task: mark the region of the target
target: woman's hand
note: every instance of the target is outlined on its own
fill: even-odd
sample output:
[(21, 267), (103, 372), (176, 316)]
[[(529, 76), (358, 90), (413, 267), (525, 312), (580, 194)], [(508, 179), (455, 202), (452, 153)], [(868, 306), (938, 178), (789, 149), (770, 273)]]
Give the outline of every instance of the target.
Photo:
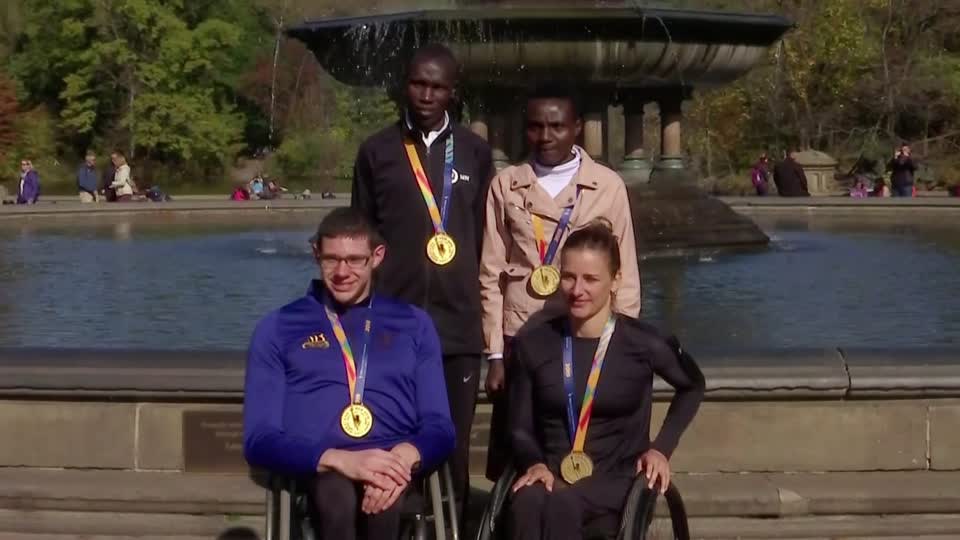
[(664, 494), (669, 485), (671, 476), (671, 471), (668, 459), (660, 452), (654, 449), (649, 449), (638, 458), (636, 470), (637, 474), (643, 473), (648, 481), (648, 488), (652, 489), (659, 478), (660, 481), (660, 493)]
[(516, 492), (524, 487), (530, 486), (538, 482), (542, 482), (548, 492), (552, 492), (555, 479), (553, 474), (549, 470), (544, 463), (539, 463), (530, 467), (523, 476), (520, 477), (514, 484), (512, 488), (512, 492)]

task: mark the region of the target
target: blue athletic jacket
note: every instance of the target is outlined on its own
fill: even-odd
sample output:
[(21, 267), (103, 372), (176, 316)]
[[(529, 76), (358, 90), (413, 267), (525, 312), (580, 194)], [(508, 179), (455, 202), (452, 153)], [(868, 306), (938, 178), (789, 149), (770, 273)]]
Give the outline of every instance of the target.
[[(402, 442), (412, 443), (421, 453), (421, 470), (428, 471), (441, 463), (453, 449), (455, 438), (446, 393), (439, 341), (434, 325), (425, 312), (408, 304), (377, 295), (373, 299), (372, 336), (363, 402), (372, 410), (374, 418), (372, 431), (362, 439), (349, 438), (340, 428), (340, 415), (350, 400), (345, 368), (340, 349), (324, 310), (322, 282), (314, 281), (306, 296), (270, 313), (259, 322), (253, 335), (248, 353), (245, 387), (244, 420), (244, 449), (246, 458), (251, 465), (286, 474), (303, 475), (314, 472), (320, 457), (328, 449), (389, 449)], [(367, 315), (367, 302), (362, 302), (339, 315), (354, 354), (358, 372), (362, 348), (363, 325)]]

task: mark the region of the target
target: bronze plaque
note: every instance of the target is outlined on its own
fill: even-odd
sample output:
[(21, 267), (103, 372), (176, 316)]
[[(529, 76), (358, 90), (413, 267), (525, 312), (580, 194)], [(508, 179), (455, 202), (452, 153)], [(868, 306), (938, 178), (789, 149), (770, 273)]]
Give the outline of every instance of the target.
[(210, 473), (246, 473), (249, 468), (243, 456), (243, 419), (241, 411), (188, 411), (182, 412), (182, 424), (184, 467), (185, 472)]

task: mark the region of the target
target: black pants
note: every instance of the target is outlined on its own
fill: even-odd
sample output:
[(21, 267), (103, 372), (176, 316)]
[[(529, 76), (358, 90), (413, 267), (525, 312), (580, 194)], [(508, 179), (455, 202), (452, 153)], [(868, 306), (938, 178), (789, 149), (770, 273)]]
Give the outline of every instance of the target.
[(473, 422), (480, 377), (480, 355), (444, 355), (443, 360), (447, 392), (451, 413), (456, 432), (456, 446), (453, 454), (449, 460), (458, 509), (458, 515), (462, 526), (469, 495), (469, 472), (470, 430)]
[[(506, 386), (496, 395), (488, 396), (492, 405), (492, 410), (489, 435), (486, 470), (486, 478), (496, 483), (509, 461), (510, 457), (510, 448), (509, 419)], [(504, 357), (502, 361), (506, 370), (505, 383), (510, 380), (509, 371), (511, 366), (510, 355), (512, 348), (512, 336), (504, 336)]]
[(582, 480), (573, 485), (567, 485), (557, 478), (552, 492), (547, 492), (542, 482), (526, 487), (513, 494), (508, 502), (511, 539), (516, 540), (583, 540), (585, 528), (613, 533), (617, 531), (624, 503), (633, 481), (633, 477), (607, 474), (598, 474)]
[(401, 511), (405, 494), (397, 500), (392, 507), (379, 514), (370, 515), (363, 513), (360, 509), (363, 493), (362, 486), (354, 482), (337, 472), (324, 472), (315, 476), (310, 494), (313, 505), (313, 520), (319, 540), (355, 540), (360, 537), (369, 540), (396, 540), (399, 534)]

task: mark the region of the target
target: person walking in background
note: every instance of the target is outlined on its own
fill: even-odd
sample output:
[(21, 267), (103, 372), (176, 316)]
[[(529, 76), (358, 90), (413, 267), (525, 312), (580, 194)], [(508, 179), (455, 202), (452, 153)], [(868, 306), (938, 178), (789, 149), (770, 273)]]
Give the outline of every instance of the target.
[(40, 190), (40, 181), (38, 172), (33, 168), (31, 159), (23, 159), (20, 164), (21, 170), (17, 199), (15, 204), (34, 204), (38, 201)]
[(90, 203), (98, 201), (97, 191), (98, 183), (96, 167), (96, 157), (93, 151), (88, 151), (85, 156), (85, 160), (79, 167), (76, 175), (78, 192), (79, 199), (81, 203)]
[(809, 195), (807, 179), (803, 168), (796, 160), (796, 152), (792, 151), (785, 155), (783, 160), (774, 167), (774, 182), (781, 197), (808, 197)]
[(131, 170), (123, 153), (119, 151), (115, 151), (111, 156), (115, 170), (114, 181), (108, 186), (115, 191), (117, 202), (131, 201), (135, 192), (133, 181), (131, 177)]
[(894, 158), (888, 163), (887, 168), (891, 173), (892, 195), (896, 197), (913, 197), (914, 191), (916, 165), (912, 158), (910, 146), (906, 144), (902, 144), (894, 153)]

